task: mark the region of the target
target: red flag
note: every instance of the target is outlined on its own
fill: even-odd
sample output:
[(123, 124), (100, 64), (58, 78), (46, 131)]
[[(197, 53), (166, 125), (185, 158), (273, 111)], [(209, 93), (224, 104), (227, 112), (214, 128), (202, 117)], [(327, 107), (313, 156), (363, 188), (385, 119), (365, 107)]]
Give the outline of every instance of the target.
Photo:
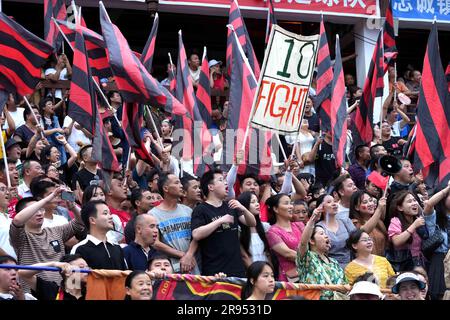
[[(93, 75), (102, 78), (107, 78), (112, 76), (112, 71), (110, 67), (106, 52), (106, 45), (102, 36), (91, 30), (87, 28), (80, 24), (78, 27), (81, 32), (82, 32), (89, 60), (89, 64)], [(73, 48), (75, 44), (75, 25), (65, 21), (57, 20), (56, 22), (71, 44)]]
[(272, 0), (269, 0), (268, 3), (268, 8), (267, 23), (266, 30), (265, 45), (267, 46), (269, 39), (271, 30), (273, 25), (277, 25), (277, 20), (276, 20), (274, 8)]
[(389, 0), (389, 3), (387, 7), (385, 16), (386, 18), (383, 29), (383, 37), (384, 53), (385, 61), (384, 72), (386, 72), (389, 64), (391, 60), (396, 59), (398, 53), (397, 51), (395, 39), (394, 24), (392, 9), (392, 2), (393, 1)]
[(181, 115), (186, 115), (187, 111), (183, 105), (169, 93), (169, 91), (165, 88), (149, 74), (143, 65), (130, 49), (126, 40), (120, 31), (110, 20), (103, 4), (100, 1), (100, 18), (103, 34), (108, 50), (108, 57), (115, 79), (116, 84), (126, 102), (139, 102), (144, 104), (148, 103), (152, 105), (163, 107), (167, 113)]
[(205, 46), (202, 62), (198, 85), (196, 94), (198, 111), (204, 124), (201, 131), (202, 139), (201, 138), (202, 144), (201, 156), (198, 163), (194, 163), (194, 173), (198, 176), (202, 176), (208, 169), (206, 159), (212, 159), (212, 136), (209, 131), (212, 125), (212, 112), (210, 90), (209, 68), (207, 55)]
[[(233, 64), (232, 64), (230, 88), (229, 107), (227, 129), (231, 129), (237, 132), (237, 137), (231, 141), (226, 141), (223, 154), (223, 163), (227, 165), (233, 161), (227, 158), (234, 155), (236, 151), (242, 147), (243, 143), (244, 133), (248, 125), (254, 96), (256, 93), (257, 86), (256, 79), (251, 75), (251, 71), (245, 63), (240, 53), (239, 45), (232, 30), (231, 37), (232, 41), (231, 44)], [(271, 138), (271, 134), (255, 128), (250, 128), (250, 133), (245, 145), (244, 164), (239, 166), (238, 171), (239, 175), (250, 174), (258, 176), (262, 179), (266, 179), (270, 176), (271, 162), (270, 149), (267, 145)]]
[(102, 120), (97, 108), (94, 88), (92, 82), (92, 77), (87, 56), (85, 43), (80, 26), (77, 26), (75, 37), (73, 68), (71, 87), (71, 96), (68, 113), (69, 116), (76, 121), (93, 135), (93, 159), (99, 162), (102, 169), (109, 171), (119, 171), (119, 164), (109, 139), (103, 127)]
[(130, 146), (134, 148), (136, 155), (141, 159), (153, 165), (153, 160), (151, 156), (147, 150), (141, 138), (141, 129), (143, 126), (143, 122), (144, 106), (140, 104), (136, 103), (126, 103), (123, 108), (122, 121), (123, 130)]
[(156, 13), (155, 16), (153, 24), (149, 37), (142, 53), (142, 55), (140, 59), (142, 63), (150, 74), (151, 72), (155, 46), (157, 32), (158, 30), (159, 20), (158, 13)]
[(357, 130), (355, 140), (358, 142), (354, 145), (363, 144), (369, 144), (373, 138), (373, 116), (374, 102), (376, 97), (382, 96), (384, 83), (383, 84), (384, 66), (384, 61), (382, 53), (382, 48), (381, 41), (382, 33), (380, 31), (371, 62), (370, 63), (369, 70), (363, 88), (363, 94), (361, 98), (360, 103), (356, 111), (355, 124)]
[(331, 128), (330, 117), (331, 110), (330, 109), (333, 75), (333, 70), (329, 50), (326, 32), (322, 16), (320, 27), (320, 34), (318, 58), (317, 65), (318, 71), (316, 76), (317, 80), (316, 98), (315, 102), (321, 122), (321, 127), (325, 132)]
[[(236, 0), (231, 0), (231, 4), (229, 12), (229, 19), (228, 24), (232, 25), (238, 37), (240, 44), (242, 47), (246, 56), (247, 57), (256, 79), (259, 79), (260, 71), (260, 67), (254, 51), (243, 19), (238, 5)], [(231, 74), (232, 60), (232, 41), (233, 43), (232, 35), (230, 29), (228, 29), (227, 40), (227, 46), (226, 55), (227, 67), (229, 75)]]
[(64, 0), (44, 0), (44, 39), (54, 47), (58, 51), (61, 45), (63, 40), (56, 27), (52, 18), (63, 20), (66, 20), (67, 16), (66, 8)]
[(339, 168), (343, 166), (345, 159), (345, 148), (347, 137), (347, 102), (343, 68), (342, 63), (339, 40), (337, 35), (336, 42), (336, 53), (334, 71), (334, 75), (332, 83), (332, 91), (333, 93), (331, 101), (331, 120), (332, 142), (333, 153), (334, 153), (336, 160), (336, 166)]
[(34, 92), (36, 86), (41, 79), (41, 69), (50, 55), (53, 51), (53, 47), (45, 41), (37, 37), (0, 11), (0, 88), (9, 93), (17, 92), (18, 94), (23, 96)]
[(445, 79), (445, 76), (439, 52), (438, 34), (436, 24), (433, 24), (429, 37), (423, 65), (422, 79), (419, 91), (419, 97), (417, 105), (417, 113), (416, 136), (415, 149), (416, 153), (414, 165), (416, 169), (420, 169), (428, 166), (435, 162), (439, 163), (450, 156), (450, 112), (449, 108), (450, 104), (450, 97)]

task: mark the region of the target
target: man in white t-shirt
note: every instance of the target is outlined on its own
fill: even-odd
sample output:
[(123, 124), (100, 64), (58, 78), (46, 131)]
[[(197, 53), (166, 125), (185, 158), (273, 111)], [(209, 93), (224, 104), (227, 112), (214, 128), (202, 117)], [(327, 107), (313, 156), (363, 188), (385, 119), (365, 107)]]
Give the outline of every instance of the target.
[(77, 154), (81, 147), (80, 145), (87, 145), (91, 144), (90, 134), (69, 116), (66, 116), (64, 119), (63, 128), (67, 137), (67, 141), (72, 148)]
[(189, 73), (193, 81), (193, 85), (196, 89), (198, 84), (201, 70), (200, 65), (200, 60), (198, 55), (194, 53), (191, 53), (188, 60)]
[[(69, 80), (72, 74), (72, 69), (69, 61), (66, 55), (65, 54), (61, 54), (58, 58), (57, 62), (55, 67), (52, 67), (45, 70), (45, 78), (48, 80), (56, 81), (61, 80)], [(62, 90), (60, 89), (56, 89), (54, 97), (58, 99), (62, 99), (63, 97)]]

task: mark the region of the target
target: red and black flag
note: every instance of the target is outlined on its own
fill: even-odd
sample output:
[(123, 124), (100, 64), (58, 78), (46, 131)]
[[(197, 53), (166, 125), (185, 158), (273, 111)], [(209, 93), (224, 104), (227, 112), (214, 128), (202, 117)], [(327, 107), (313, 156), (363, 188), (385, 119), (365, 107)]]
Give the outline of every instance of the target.
[(361, 144), (365, 144), (369, 145), (373, 138), (373, 120), (374, 102), (376, 97), (381, 97), (383, 94), (384, 81), (383, 83), (384, 67), (384, 62), (381, 43), (382, 32), (380, 31), (375, 47), (372, 59), (370, 63), (369, 70), (363, 88), (363, 94), (356, 112), (355, 123), (356, 129), (355, 145)]
[(156, 13), (155, 16), (152, 28), (148, 39), (143, 51), (140, 59), (142, 63), (145, 67), (149, 73), (151, 73), (152, 65), (155, 47), (156, 37), (158, 29), (159, 20), (158, 13)]
[(71, 94), (68, 111), (68, 115), (93, 135), (93, 159), (99, 162), (103, 170), (111, 171), (118, 171), (119, 164), (106, 132), (103, 127), (103, 123), (97, 108), (97, 104), (94, 87), (92, 81), (92, 77), (87, 56), (85, 43), (81, 29), (76, 29), (75, 40), (72, 78), (71, 87)]
[(151, 156), (147, 150), (141, 138), (141, 129), (143, 125), (144, 106), (142, 104), (134, 103), (125, 103), (122, 116), (122, 124), (125, 135), (130, 146), (134, 148), (135, 153), (138, 158), (143, 160), (153, 165), (153, 160)]
[(397, 51), (395, 39), (394, 23), (392, 9), (392, 2), (393, 1), (389, 0), (389, 3), (386, 9), (385, 19), (386, 18), (383, 29), (383, 37), (384, 55), (385, 61), (384, 72), (386, 72), (388, 67), (392, 60), (396, 59), (398, 53)]
[[(92, 73), (92, 75), (101, 78), (107, 78), (112, 76), (112, 71), (110, 67), (106, 52), (106, 45), (102, 36), (95, 32), (81, 25), (77, 26), (82, 33), (86, 45), (87, 53), (89, 59), (89, 63)], [(75, 44), (75, 25), (61, 20), (57, 20), (56, 22), (61, 30), (64, 34), (72, 46), (73, 48)]]
[(450, 97), (439, 52), (438, 33), (436, 24), (434, 23), (429, 37), (423, 65), (422, 78), (417, 105), (417, 113), (416, 136), (414, 165), (417, 170), (428, 166), (435, 162), (439, 163), (450, 156)]
[(41, 69), (53, 51), (53, 47), (45, 41), (37, 37), (5, 14), (0, 11), (0, 88), (9, 93), (17, 93), (22, 96), (33, 93), (37, 84), (41, 79)]
[(182, 115), (186, 115), (186, 108), (176, 99), (157, 81), (150, 75), (136, 56), (131, 50), (126, 40), (118, 28), (111, 22), (104, 6), (100, 1), (100, 18), (103, 35), (107, 46), (108, 59), (113, 72), (116, 84), (126, 102), (136, 102), (163, 107), (167, 113)]
[(63, 38), (59, 33), (52, 18), (62, 20), (66, 20), (67, 16), (66, 8), (64, 0), (44, 0), (44, 39), (54, 47), (57, 52), (62, 44)]
[[(231, 129), (236, 133), (234, 139), (225, 143), (223, 151), (223, 158), (224, 168), (226, 169), (228, 164), (231, 164), (234, 156), (238, 149), (242, 148), (244, 140), (244, 134), (249, 123), (254, 95), (256, 94), (257, 84), (256, 80), (253, 76), (251, 71), (245, 62), (240, 52), (238, 41), (233, 30), (231, 36), (232, 59), (233, 59), (231, 75), (227, 129)], [(250, 132), (244, 148), (244, 164), (239, 166), (238, 171), (239, 175), (252, 174), (263, 179), (270, 177), (271, 161), (270, 150), (268, 143), (271, 137), (271, 134), (255, 128), (249, 128)]]
[[(257, 59), (248, 33), (237, 2), (236, 0), (231, 0), (231, 4), (229, 12), (229, 19), (228, 24), (232, 25), (238, 37), (240, 44), (243, 49), (252, 69), (256, 79), (259, 79), (260, 71), (260, 67)], [(232, 43), (234, 40), (230, 29), (228, 29), (227, 40), (226, 60), (227, 64), (228, 73), (230, 76), (232, 65)]]
[(267, 21), (266, 30), (265, 45), (267, 46), (269, 39), (271, 30), (273, 25), (277, 25), (277, 20), (276, 20), (274, 8), (272, 0), (269, 0), (268, 3), (268, 8)]
[(200, 157), (200, 163), (194, 163), (194, 174), (201, 177), (208, 169), (206, 158), (207, 159), (212, 161), (212, 152), (212, 136), (209, 130), (213, 124), (212, 117), (212, 113), (210, 89), (209, 67), (206, 48), (205, 46), (202, 60), (200, 76), (199, 77), (199, 81), (196, 93), (197, 103), (197, 107), (204, 124), (201, 131), (202, 151), (201, 150), (202, 157)]
[(345, 159), (345, 150), (347, 134), (347, 105), (346, 92), (340, 47), (338, 34), (336, 37), (336, 53), (334, 69), (334, 74), (332, 84), (332, 91), (333, 93), (331, 101), (331, 123), (332, 143), (332, 147), (336, 160), (336, 165), (339, 169), (343, 166)]
[(331, 128), (330, 119), (331, 108), (330, 110), (332, 88), (333, 74), (332, 64), (329, 49), (326, 32), (322, 16), (320, 27), (320, 33), (319, 48), (317, 64), (317, 84), (315, 104), (321, 121), (321, 126), (322, 130), (327, 131)]

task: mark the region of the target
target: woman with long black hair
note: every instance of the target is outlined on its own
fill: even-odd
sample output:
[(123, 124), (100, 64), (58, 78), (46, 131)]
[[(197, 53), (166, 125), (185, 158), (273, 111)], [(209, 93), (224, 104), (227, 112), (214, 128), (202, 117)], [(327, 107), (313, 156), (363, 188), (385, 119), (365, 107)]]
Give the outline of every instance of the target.
[(260, 215), (260, 207), (257, 196), (253, 192), (247, 191), (240, 194), (237, 200), (255, 216), (256, 223), (256, 227), (250, 227), (240, 224), (240, 233), (241, 253), (246, 267), (249, 267), (254, 261), (261, 261), (272, 262), (272, 264), (278, 265), (276, 258), (271, 252), (266, 236), (266, 233), (271, 226), (265, 222), (261, 222)]
[(265, 300), (268, 294), (273, 293), (275, 286), (275, 281), (273, 269), (271, 265), (267, 262), (263, 261), (256, 261), (249, 266), (247, 270), (247, 281), (242, 289), (241, 294), (241, 300)]

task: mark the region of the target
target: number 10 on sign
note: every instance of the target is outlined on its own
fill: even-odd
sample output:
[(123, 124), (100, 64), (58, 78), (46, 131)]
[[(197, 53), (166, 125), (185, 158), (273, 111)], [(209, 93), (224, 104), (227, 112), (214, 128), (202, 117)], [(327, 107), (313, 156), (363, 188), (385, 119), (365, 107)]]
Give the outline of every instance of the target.
[(317, 53), (319, 35), (309, 36), (302, 36), (287, 31), (278, 26), (274, 26), (267, 49), (254, 103), (252, 122), (252, 126), (269, 130), (283, 134), (289, 134), (298, 132), (312, 79)]

